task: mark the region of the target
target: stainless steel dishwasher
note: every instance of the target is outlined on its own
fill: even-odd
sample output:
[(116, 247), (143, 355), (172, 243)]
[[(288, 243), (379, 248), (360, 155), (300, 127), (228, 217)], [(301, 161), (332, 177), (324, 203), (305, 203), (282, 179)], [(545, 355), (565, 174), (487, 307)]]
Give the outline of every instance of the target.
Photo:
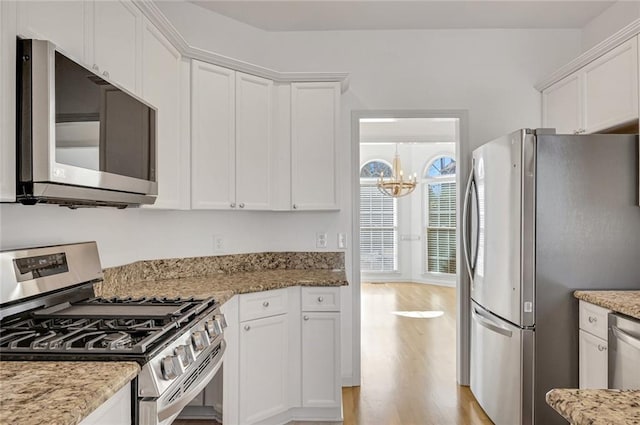
[(640, 321), (626, 316), (614, 313), (610, 313), (608, 317), (608, 385), (610, 389), (640, 389)]

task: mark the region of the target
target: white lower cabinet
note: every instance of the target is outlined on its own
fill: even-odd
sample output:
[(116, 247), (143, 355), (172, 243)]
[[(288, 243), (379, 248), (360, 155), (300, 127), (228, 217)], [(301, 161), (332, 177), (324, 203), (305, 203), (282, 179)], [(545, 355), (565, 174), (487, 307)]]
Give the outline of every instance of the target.
[(79, 425), (127, 425), (131, 424), (131, 384), (129, 382), (106, 401), (79, 423)]
[[(227, 346), (223, 369), (223, 408), (222, 417), (224, 425), (271, 425), (287, 423), (291, 421), (340, 421), (342, 417), (341, 408), (340, 323), (339, 298), (340, 288), (289, 287), (282, 289), (244, 294), (235, 297), (223, 305), (223, 310), (229, 326), (224, 333)], [(306, 305), (310, 311), (301, 308), (302, 300), (307, 300)]]
[(287, 409), (288, 359), (288, 314), (282, 314), (276, 316), (248, 321), (241, 323), (240, 332), (239, 417), (242, 424), (248, 424), (257, 422), (282, 412)]
[(582, 389), (606, 389), (608, 386), (608, 352), (607, 329), (608, 314), (610, 310), (582, 301), (579, 301), (579, 321), (580, 325), (579, 334), (579, 387)]
[(579, 384), (581, 389), (602, 389), (607, 388), (608, 382), (608, 369), (607, 365), (608, 359), (607, 343), (608, 342), (579, 329)]
[(340, 408), (341, 404), (340, 342), (340, 313), (318, 312), (303, 312), (302, 331), (302, 407), (335, 407)]

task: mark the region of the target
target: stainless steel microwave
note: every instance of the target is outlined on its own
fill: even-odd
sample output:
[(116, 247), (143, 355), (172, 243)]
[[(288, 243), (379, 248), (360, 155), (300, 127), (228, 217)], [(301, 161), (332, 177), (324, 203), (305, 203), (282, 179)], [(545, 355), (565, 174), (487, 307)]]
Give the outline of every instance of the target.
[(24, 204), (51, 203), (72, 207), (85, 206), (114, 206), (119, 208), (153, 203), (157, 195), (157, 166), (156, 156), (157, 110), (146, 102), (73, 60), (50, 42), (41, 40), (18, 40), (17, 59), (17, 201)]

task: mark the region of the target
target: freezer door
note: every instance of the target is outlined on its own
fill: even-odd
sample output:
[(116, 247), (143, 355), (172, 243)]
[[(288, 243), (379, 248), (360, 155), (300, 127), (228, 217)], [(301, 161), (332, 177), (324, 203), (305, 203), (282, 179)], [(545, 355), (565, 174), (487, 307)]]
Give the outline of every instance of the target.
[(477, 240), (477, 252), (473, 252), (474, 263), (471, 292), (472, 299), (493, 313), (517, 325), (523, 325), (521, 313), (521, 241), (522, 193), (522, 146), (526, 134), (523, 130), (485, 144), (473, 152), (473, 177), (475, 185), (475, 192), (470, 216), (477, 215), (477, 229), (472, 229), (469, 239), (473, 241)]
[(476, 304), (472, 302), (471, 345), (471, 373), (470, 378), (471, 390), (481, 407), (496, 425), (533, 425), (533, 358), (534, 330), (522, 329), (502, 320), (486, 311)]

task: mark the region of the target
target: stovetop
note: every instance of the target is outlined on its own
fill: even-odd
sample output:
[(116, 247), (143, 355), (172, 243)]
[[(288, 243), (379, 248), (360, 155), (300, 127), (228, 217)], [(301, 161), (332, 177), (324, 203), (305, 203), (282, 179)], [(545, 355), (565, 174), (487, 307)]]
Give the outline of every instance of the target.
[(182, 332), (182, 328), (197, 320), (203, 312), (207, 313), (216, 308), (217, 304), (213, 298), (205, 300), (188, 299), (144, 298), (93, 298), (72, 303), (64, 302), (51, 307), (35, 309), (6, 319), (0, 322), (0, 356), (5, 359), (18, 357), (22, 354), (51, 358), (74, 354), (82, 356), (73, 358), (99, 358), (100, 355), (116, 356), (128, 355), (144, 359), (151, 353), (171, 340), (173, 336)]

